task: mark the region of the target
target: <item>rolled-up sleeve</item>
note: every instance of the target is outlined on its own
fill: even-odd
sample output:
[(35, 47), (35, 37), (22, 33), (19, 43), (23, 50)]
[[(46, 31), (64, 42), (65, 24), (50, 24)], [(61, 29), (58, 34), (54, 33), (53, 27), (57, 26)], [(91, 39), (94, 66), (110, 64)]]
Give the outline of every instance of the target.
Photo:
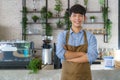
[(97, 41), (94, 35), (90, 36), (90, 38), (88, 44), (88, 54), (87, 52), (88, 59), (90, 63), (91, 65), (93, 61), (94, 62), (96, 59), (98, 55), (97, 46)]
[(58, 36), (56, 46), (56, 55), (62, 60), (64, 60), (64, 55), (66, 50), (62, 47), (65, 45), (65, 37), (63, 36), (65, 36), (63, 32), (61, 32)]

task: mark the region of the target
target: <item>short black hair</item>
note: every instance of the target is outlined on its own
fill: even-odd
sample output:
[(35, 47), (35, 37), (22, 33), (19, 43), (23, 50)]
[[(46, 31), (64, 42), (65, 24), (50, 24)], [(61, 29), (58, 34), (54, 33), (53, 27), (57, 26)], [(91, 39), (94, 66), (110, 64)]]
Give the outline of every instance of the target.
[(86, 8), (79, 4), (76, 4), (72, 6), (69, 11), (69, 15), (70, 17), (72, 13), (78, 13), (84, 15), (86, 14)]

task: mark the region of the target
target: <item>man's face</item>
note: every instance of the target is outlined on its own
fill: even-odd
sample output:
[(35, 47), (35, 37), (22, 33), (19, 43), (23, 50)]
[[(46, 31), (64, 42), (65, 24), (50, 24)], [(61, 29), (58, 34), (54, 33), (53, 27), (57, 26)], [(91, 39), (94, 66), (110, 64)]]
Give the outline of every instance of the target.
[(70, 21), (72, 22), (72, 26), (77, 27), (81, 27), (82, 22), (83, 24), (84, 19), (84, 15), (77, 13), (72, 13), (70, 17)]

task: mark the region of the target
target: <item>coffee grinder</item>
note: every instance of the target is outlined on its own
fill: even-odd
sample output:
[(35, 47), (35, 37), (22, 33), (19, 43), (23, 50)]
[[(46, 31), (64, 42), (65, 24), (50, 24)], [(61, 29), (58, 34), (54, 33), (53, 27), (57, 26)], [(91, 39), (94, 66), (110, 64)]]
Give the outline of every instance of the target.
[(45, 64), (52, 64), (52, 47), (51, 43), (52, 39), (50, 35), (50, 38), (49, 36), (45, 36), (43, 40), (42, 53), (42, 63)]

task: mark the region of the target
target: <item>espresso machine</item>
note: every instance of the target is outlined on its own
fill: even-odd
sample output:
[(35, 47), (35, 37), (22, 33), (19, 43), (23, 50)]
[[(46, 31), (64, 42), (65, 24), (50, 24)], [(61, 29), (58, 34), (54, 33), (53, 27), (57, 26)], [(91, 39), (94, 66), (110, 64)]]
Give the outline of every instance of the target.
[(0, 41), (0, 69), (26, 69), (28, 64), (30, 63), (28, 62), (32, 59), (33, 51), (32, 53), (33, 47), (32, 48), (33, 42), (29, 41), (31, 42), (27, 41), (21, 40), (10, 40), (8, 41)]
[(42, 63), (45, 64), (52, 64), (52, 51), (51, 38), (48, 37), (44, 39), (43, 40), (42, 53)]

